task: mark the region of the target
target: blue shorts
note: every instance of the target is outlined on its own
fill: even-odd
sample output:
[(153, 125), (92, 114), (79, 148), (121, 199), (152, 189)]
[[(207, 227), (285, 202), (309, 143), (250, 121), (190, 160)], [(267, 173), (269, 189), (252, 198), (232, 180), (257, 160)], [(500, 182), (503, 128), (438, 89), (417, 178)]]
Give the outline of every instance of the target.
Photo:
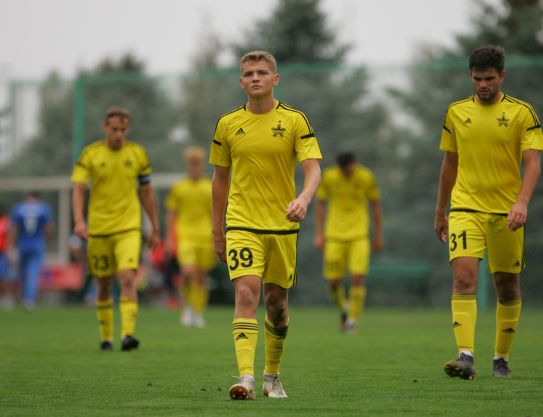
[(15, 280), (16, 277), (15, 272), (11, 266), (6, 253), (1, 253), (0, 256), (0, 280), (3, 281), (11, 281)]

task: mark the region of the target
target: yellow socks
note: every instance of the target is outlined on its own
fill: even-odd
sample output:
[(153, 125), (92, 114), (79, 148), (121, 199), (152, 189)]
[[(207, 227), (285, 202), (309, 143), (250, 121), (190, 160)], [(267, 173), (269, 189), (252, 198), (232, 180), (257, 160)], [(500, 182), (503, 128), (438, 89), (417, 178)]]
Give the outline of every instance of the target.
[(342, 311), (344, 310), (345, 306), (345, 291), (343, 285), (340, 283), (339, 285), (333, 286), (329, 285), (329, 291), (330, 297), (333, 303), (338, 306), (338, 308)]
[(113, 341), (113, 328), (114, 324), (113, 319), (113, 299), (109, 299), (104, 301), (98, 300), (96, 302), (96, 310), (99, 328), (100, 340), (103, 341)]
[(138, 302), (135, 300), (129, 300), (123, 297), (120, 302), (121, 328), (121, 336), (134, 335), (136, 325), (136, 321), (138, 312)]
[(496, 331), (495, 356), (499, 356), (507, 359), (510, 353), (513, 340), (516, 334), (519, 319), (521, 311), (521, 299), (520, 298), (504, 303), (497, 302), (496, 315)]
[(232, 331), (238, 366), (240, 376), (245, 374), (254, 375), (254, 362), (256, 347), (258, 336), (258, 328), (256, 319), (248, 318), (234, 318), (232, 326)]
[(453, 294), (451, 302), (452, 312), (452, 322), (458, 351), (467, 350), (474, 353), (474, 347), (475, 327), (477, 316), (477, 309), (476, 294)]
[(354, 321), (358, 319), (363, 309), (366, 296), (366, 288), (363, 286), (351, 286), (349, 293), (349, 306), (348, 319)]
[(264, 374), (273, 374), (278, 375), (280, 366), (281, 359), (284, 349), (284, 345), (288, 330), (288, 320), (286, 325), (278, 326), (274, 326), (266, 316), (265, 323), (265, 365)]
[(208, 291), (207, 287), (203, 286), (191, 285), (190, 296), (189, 304), (191, 305), (195, 313), (202, 316), (204, 312), (207, 305), (208, 299)]

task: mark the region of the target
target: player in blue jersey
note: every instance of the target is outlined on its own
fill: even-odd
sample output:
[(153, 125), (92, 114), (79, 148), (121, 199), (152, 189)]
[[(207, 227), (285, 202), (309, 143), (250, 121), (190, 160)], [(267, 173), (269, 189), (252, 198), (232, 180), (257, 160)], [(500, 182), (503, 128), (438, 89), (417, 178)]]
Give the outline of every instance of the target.
[(38, 292), (38, 286), (39, 274), (43, 263), (46, 247), (46, 238), (52, 235), (53, 231), (53, 224), (51, 210), (47, 204), (41, 201), (37, 193), (32, 192), (27, 195), (25, 200), (15, 205), (11, 211), (11, 227), (12, 239), (18, 252), (19, 260), (19, 277), (21, 285), (23, 307), (29, 311), (35, 308)]

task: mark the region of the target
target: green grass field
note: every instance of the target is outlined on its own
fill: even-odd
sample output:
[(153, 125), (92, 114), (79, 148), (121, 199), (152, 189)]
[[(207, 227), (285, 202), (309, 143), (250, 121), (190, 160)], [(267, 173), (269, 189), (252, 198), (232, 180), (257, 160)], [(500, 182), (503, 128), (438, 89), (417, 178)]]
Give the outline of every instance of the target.
[[(176, 416), (433, 416), (535, 417), (543, 415), (543, 383), (541, 310), (525, 309), (511, 362), (513, 377), (507, 381), (491, 378), (494, 330), (493, 312), (480, 313), (477, 337), (477, 381), (467, 381), (448, 378), (442, 371), (442, 364), (455, 356), (448, 311), (367, 309), (358, 335), (339, 334), (334, 309), (296, 308), (291, 310), (291, 323), (283, 365), (282, 379), (289, 398), (285, 400), (272, 400), (258, 397), (257, 401), (230, 401), (227, 388), (233, 383), (236, 370), (230, 330), (232, 313), (230, 308), (212, 308), (208, 315), (208, 327), (200, 330), (180, 328), (175, 311), (144, 309), (140, 311), (138, 334), (142, 344), (137, 352), (120, 352), (118, 340), (114, 352), (99, 352), (94, 310), (88, 308), (44, 309), (30, 314), (19, 310), (0, 313), (0, 417), (31, 416), (101, 416)], [(261, 331), (256, 361), (257, 376), (261, 374), (263, 363), (263, 333)]]

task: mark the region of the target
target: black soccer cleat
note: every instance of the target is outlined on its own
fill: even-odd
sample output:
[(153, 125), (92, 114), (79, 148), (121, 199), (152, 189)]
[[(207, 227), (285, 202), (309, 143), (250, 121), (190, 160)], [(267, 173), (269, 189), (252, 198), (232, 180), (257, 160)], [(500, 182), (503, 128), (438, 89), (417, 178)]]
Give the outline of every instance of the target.
[(510, 377), (512, 372), (508, 365), (508, 361), (504, 358), (499, 357), (501, 358), (495, 359), (493, 361), (493, 376), (495, 377), (504, 378), (508, 378)]
[(105, 340), (100, 343), (100, 350), (103, 351), (111, 351), (113, 350), (113, 346), (111, 341)]
[(464, 353), (459, 353), (458, 359), (447, 362), (444, 367), (444, 370), (447, 375), (451, 377), (458, 377), (462, 379), (469, 380), (474, 380), (476, 376), (476, 372), (474, 366), (474, 361), (473, 357)]
[(130, 335), (129, 335), (122, 337), (122, 341), (121, 350), (124, 351), (129, 351), (135, 349), (137, 349), (139, 345), (139, 340)]

